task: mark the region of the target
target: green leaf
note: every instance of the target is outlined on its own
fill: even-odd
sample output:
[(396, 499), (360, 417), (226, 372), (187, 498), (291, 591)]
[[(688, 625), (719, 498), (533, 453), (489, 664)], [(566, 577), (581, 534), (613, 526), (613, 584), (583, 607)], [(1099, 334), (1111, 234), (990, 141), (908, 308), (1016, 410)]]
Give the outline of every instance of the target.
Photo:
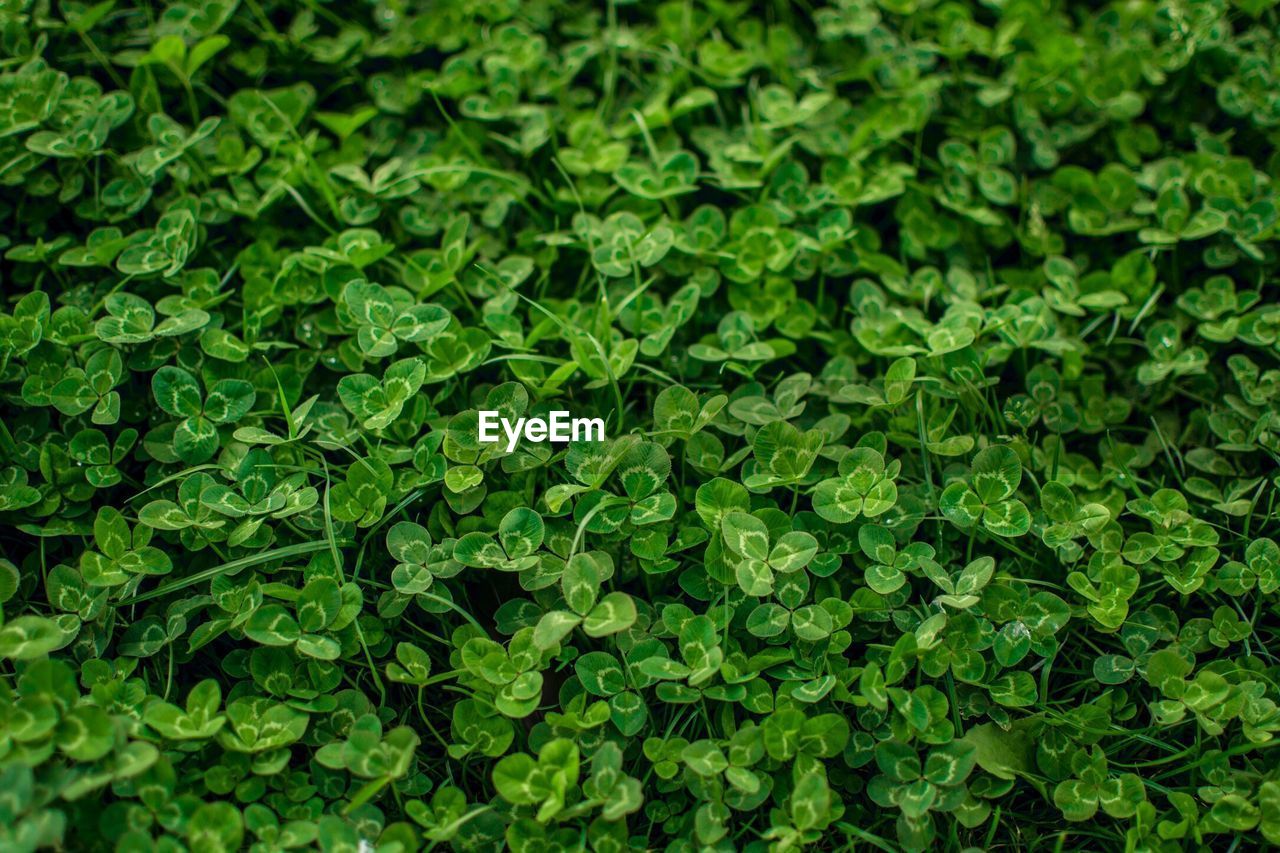
[(637, 616), (635, 604), (630, 596), (621, 592), (610, 592), (601, 599), (583, 619), (583, 631), (590, 637), (602, 637), (625, 631), (635, 623)]
[(1036, 721), (1030, 717), (1015, 722), (1007, 731), (994, 723), (986, 723), (970, 727), (961, 740), (974, 748), (974, 759), (977, 765), (987, 772), (1000, 779), (1014, 780), (1019, 774), (1031, 773), (1034, 767), (1034, 754), (1036, 741), (1031, 730)]
[(187, 418), (198, 417), (202, 412), (204, 403), (197, 380), (188, 372), (179, 368), (165, 366), (156, 371), (152, 378), (152, 390), (158, 405), (165, 412), (176, 417)]

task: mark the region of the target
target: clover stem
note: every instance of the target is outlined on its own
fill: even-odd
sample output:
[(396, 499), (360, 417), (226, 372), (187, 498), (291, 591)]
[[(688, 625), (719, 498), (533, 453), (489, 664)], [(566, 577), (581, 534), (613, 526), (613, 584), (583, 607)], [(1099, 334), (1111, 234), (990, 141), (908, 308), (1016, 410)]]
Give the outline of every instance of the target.
[(368, 782), (355, 794), (342, 813), (346, 816), (374, 797), (384, 787), (392, 781), (392, 777), (385, 775)]
[(449, 744), (430, 721), (426, 713), (423, 703), (423, 686), (417, 691), (416, 702), (417, 710), (424, 723), (432, 734), (445, 750), (446, 756)]
[(471, 624), (479, 630), (486, 637), (490, 637), (488, 631), (468, 612), (453, 602), (440, 597), (428, 592), (422, 592), (417, 595), (447, 607), (453, 610), (462, 616)]

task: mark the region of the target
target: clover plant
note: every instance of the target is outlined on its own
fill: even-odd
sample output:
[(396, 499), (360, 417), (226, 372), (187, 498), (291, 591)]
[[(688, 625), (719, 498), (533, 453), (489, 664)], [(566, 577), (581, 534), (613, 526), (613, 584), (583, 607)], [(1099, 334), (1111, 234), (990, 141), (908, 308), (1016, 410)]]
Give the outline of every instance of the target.
[[(633, 0), (307, 0), (9, 0), (0, 19), (0, 851), (614, 851), (1251, 850), (1280, 847), (1280, 318), (1280, 11), (1275, 0), (816, 0), (812, 3)], [(604, 424), (604, 436), (482, 438), (481, 422), (540, 423), (562, 412)]]

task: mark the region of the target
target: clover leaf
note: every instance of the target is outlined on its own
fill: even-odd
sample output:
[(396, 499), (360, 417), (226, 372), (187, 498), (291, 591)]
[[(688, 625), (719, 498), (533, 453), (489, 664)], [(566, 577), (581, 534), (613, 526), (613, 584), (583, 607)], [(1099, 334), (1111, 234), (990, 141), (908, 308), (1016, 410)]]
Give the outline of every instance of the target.
[(847, 523), (861, 516), (872, 518), (879, 516), (891, 509), (897, 501), (898, 493), (894, 480), (900, 467), (896, 459), (887, 465), (881, 453), (870, 447), (856, 447), (841, 457), (837, 477), (826, 479), (818, 483), (813, 493), (814, 511), (825, 520), (837, 523)]
[(997, 444), (982, 451), (974, 457), (967, 482), (955, 482), (947, 486), (940, 497), (939, 506), (944, 515), (958, 526), (967, 528), (981, 523), (982, 527), (997, 536), (1014, 537), (1023, 535), (1030, 529), (1031, 517), (1026, 505), (1014, 496), (1022, 477), (1022, 464), (1011, 448)]
[(152, 378), (152, 391), (159, 408), (170, 415), (180, 419), (173, 429), (173, 448), (179, 457), (189, 463), (202, 462), (212, 457), (218, 448), (217, 426), (237, 422), (251, 410), (257, 394), (250, 383), (239, 379), (222, 379), (215, 381), (204, 395), (196, 378), (182, 368), (166, 366), (156, 371)]

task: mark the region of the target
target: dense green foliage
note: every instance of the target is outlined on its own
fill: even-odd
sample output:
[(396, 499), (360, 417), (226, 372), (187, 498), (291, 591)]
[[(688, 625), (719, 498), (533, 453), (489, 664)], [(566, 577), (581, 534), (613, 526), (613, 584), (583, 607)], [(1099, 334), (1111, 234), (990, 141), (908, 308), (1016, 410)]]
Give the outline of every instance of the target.
[[(1280, 306), (1276, 286), (1280, 115), (1280, 40), (1275, 0), (817, 0), (817, 4), (531, 0), (176, 0), (6, 0), (0, 17), (0, 849), (238, 850), (617, 850), (1244, 849), (1280, 843), (1280, 616)], [(527, 417), (558, 409), (607, 421), (605, 443), (480, 443), (479, 409)]]

